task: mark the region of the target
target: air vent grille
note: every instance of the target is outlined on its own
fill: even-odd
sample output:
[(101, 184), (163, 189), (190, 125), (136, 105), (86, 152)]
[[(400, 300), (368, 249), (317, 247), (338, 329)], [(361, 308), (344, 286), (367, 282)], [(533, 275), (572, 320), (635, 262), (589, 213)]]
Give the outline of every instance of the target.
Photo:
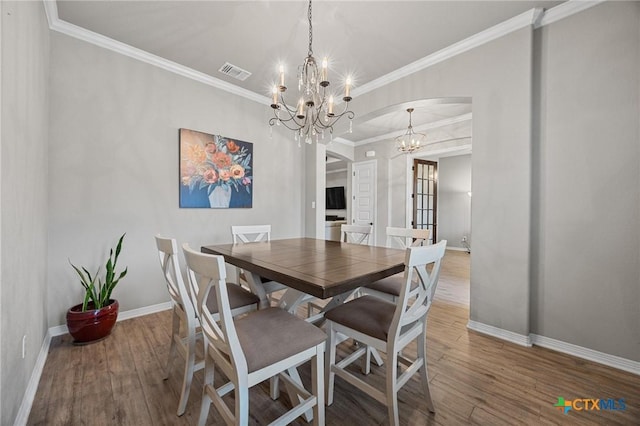
[(227, 62), (218, 70), (218, 71), (224, 74), (239, 80), (242, 81), (246, 80), (251, 74), (251, 73), (241, 68)]

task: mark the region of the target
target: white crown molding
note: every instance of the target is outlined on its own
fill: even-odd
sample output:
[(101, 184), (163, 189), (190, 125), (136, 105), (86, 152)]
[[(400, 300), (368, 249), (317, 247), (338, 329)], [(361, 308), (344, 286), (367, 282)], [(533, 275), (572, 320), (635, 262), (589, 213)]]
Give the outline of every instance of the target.
[(531, 334), (533, 344), (538, 346), (543, 347), (570, 355), (605, 365), (635, 374), (640, 376), (640, 362), (635, 361), (612, 355), (576, 345), (539, 335)]
[(471, 330), (517, 344), (521, 346), (530, 347), (532, 346), (531, 338), (527, 335), (523, 335), (479, 322), (469, 320), (467, 327)]
[(342, 144), (349, 147), (355, 147), (355, 143), (341, 137), (336, 137), (326, 145), (330, 145), (332, 143), (337, 143)]
[(349, 170), (346, 168), (340, 168), (342, 169), (328, 170), (324, 173), (329, 174), (342, 172), (346, 172)]
[[(425, 131), (463, 122), (472, 120), (472, 113), (468, 113), (444, 119), (414, 127), (414, 131)], [(399, 130), (382, 135), (380, 135), (362, 140), (354, 143), (355, 147), (364, 145), (379, 141), (393, 138), (399, 135), (399, 132), (407, 129)]]
[[(601, 3), (606, 0), (585, 1), (581, 0), (570, 0), (547, 11), (541, 8), (535, 8), (523, 13), (425, 57), (354, 89), (352, 92), (354, 97), (364, 94), (477, 47), (492, 41), (514, 31), (530, 26), (538, 28), (582, 11)], [(266, 96), (239, 87), (227, 82), (126, 44), (59, 19), (56, 0), (43, 0), (45, 11), (50, 29), (161, 68), (176, 74), (228, 92), (262, 104), (268, 104), (271, 100)], [(352, 142), (346, 141), (348, 146)]]
[(133, 58), (176, 74), (228, 92), (262, 104), (271, 103), (269, 98), (198, 71), (110, 38), (64, 21), (58, 18), (56, 2), (52, 0), (43, 0), (50, 29), (121, 54)]
[(583, 11), (597, 5), (602, 3), (607, 0), (569, 0), (554, 7), (545, 12), (539, 21), (534, 24), (534, 28), (539, 28), (550, 24)]
[(352, 95), (354, 98), (384, 86), (400, 79), (444, 61), (465, 52), (494, 40), (510, 33), (534, 24), (544, 12), (542, 8), (534, 8), (503, 22), (478, 33), (459, 42), (453, 44), (434, 53), (387, 74), (357, 88), (352, 91)]

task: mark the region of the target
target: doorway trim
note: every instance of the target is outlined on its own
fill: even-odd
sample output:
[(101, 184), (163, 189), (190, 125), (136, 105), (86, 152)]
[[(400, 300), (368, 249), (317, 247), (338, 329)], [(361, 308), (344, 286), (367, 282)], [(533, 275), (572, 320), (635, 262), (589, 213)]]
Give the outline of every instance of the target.
[(367, 161), (355, 162), (351, 164), (351, 197), (350, 202), (351, 206), (350, 217), (350, 224), (356, 224), (357, 209), (356, 202), (356, 193), (357, 195), (356, 187), (357, 183), (356, 174), (356, 169), (359, 166), (373, 165), (373, 170), (372, 187), (371, 191), (373, 195), (371, 222), (373, 225), (372, 232), (373, 236), (369, 238), (370, 245), (376, 245), (377, 209), (377, 200), (378, 196), (377, 191), (377, 160), (369, 160)]

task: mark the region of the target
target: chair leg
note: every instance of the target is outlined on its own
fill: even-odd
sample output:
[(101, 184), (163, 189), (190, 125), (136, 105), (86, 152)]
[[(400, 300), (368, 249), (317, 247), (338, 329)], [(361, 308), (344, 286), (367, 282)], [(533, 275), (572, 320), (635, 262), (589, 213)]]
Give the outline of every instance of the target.
[(238, 383), (235, 389), (235, 425), (248, 425), (249, 415), (249, 397), (248, 388), (246, 380), (244, 384)]
[(179, 337), (180, 325), (180, 318), (176, 310), (176, 306), (173, 307), (172, 323), (172, 327), (171, 342), (166, 366), (165, 371), (165, 375), (164, 380), (167, 380), (169, 378), (171, 370), (173, 358), (175, 357), (177, 349), (176, 346), (176, 338)]
[(333, 327), (332, 323), (328, 321), (328, 326), (327, 333), (328, 337), (326, 351), (325, 367), (326, 401), (327, 406), (331, 405), (333, 402), (334, 385), (335, 379), (335, 374), (332, 370), (332, 366), (335, 364), (336, 358), (337, 334)]
[(215, 393), (214, 378), (215, 366), (212, 360), (206, 358), (205, 363), (205, 373), (203, 391), (199, 418), (198, 423), (199, 426), (205, 426), (211, 403), (211, 399), (207, 392), (207, 387), (210, 386)]
[(371, 374), (370, 373), (371, 354), (372, 352), (371, 347), (367, 346), (366, 351), (366, 355), (364, 359), (364, 364), (362, 369), (362, 373), (365, 375)]
[(194, 372), (195, 362), (195, 350), (196, 343), (195, 334), (195, 330), (190, 330), (187, 339), (184, 374), (183, 381), (177, 415), (182, 416), (185, 411), (189, 395)]
[(389, 421), (391, 426), (399, 426), (399, 418), (397, 396), (397, 371), (398, 367), (397, 354), (395, 350), (388, 353), (386, 377), (386, 393)]
[(279, 384), (279, 378), (277, 375), (270, 378), (270, 393), (271, 399), (275, 401), (279, 398), (280, 393)]
[(430, 392), (428, 376), (427, 365), (425, 330), (418, 336), (417, 343), (417, 352), (418, 358), (423, 358), (423, 366), (420, 370), (420, 375), (422, 383), (423, 389), (426, 399), (427, 407), (431, 413), (435, 413), (435, 411)]
[(325, 422), (324, 384), (324, 345), (319, 345), (316, 350), (316, 355), (312, 361), (311, 365), (312, 371), (312, 391), (316, 398), (316, 404), (313, 409), (313, 426), (323, 426)]

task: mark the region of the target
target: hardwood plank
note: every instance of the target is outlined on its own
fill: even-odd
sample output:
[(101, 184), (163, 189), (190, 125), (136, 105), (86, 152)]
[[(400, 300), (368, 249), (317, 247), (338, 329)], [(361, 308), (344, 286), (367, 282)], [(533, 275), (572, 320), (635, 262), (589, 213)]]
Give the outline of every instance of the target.
[[(419, 376), (414, 376), (399, 393), (400, 421), (402, 425), (511, 425), (515, 424), (556, 425), (640, 425), (640, 376), (635, 375), (539, 347), (525, 348), (468, 330), (466, 326), (469, 316), (469, 307), (436, 297), (429, 316), (427, 346), (428, 367), (432, 397), (437, 412), (430, 415), (422, 398)], [(169, 379), (163, 380), (170, 339), (171, 313), (166, 311), (118, 323), (110, 337), (101, 342), (85, 346), (73, 346), (68, 335), (53, 339), (29, 419), (29, 425), (121, 424), (142, 425), (197, 424), (202, 388), (202, 371), (195, 373), (185, 415), (179, 418), (175, 414), (182, 377), (182, 358), (177, 359)], [(388, 425), (387, 408), (337, 377), (334, 403), (326, 409), (326, 425)], [(263, 425), (275, 419), (291, 406), (285, 392), (277, 402), (270, 399), (266, 381), (250, 390), (250, 425)], [(554, 406), (559, 396), (567, 398), (626, 398), (626, 411), (573, 411), (565, 415)], [(469, 256), (465, 253), (446, 252), (439, 285), (456, 284), (468, 277)], [(384, 369), (374, 365), (367, 381), (379, 386), (384, 384)], [(219, 415), (211, 408), (207, 425), (223, 425)], [(310, 382), (310, 367), (307, 362), (299, 370), (305, 385)], [(352, 349), (348, 341), (339, 346), (339, 357)], [(406, 355), (415, 356), (415, 342), (406, 348)], [(322, 252), (323, 246), (310, 244), (306, 246)], [(222, 384), (224, 379), (218, 371), (215, 383)], [(293, 425), (308, 425), (301, 419), (297, 419)], [(233, 394), (224, 399), (233, 404)], [(104, 380), (104, 385), (96, 385), (96, 380)], [(86, 398), (93, 399), (95, 403), (85, 403)]]

